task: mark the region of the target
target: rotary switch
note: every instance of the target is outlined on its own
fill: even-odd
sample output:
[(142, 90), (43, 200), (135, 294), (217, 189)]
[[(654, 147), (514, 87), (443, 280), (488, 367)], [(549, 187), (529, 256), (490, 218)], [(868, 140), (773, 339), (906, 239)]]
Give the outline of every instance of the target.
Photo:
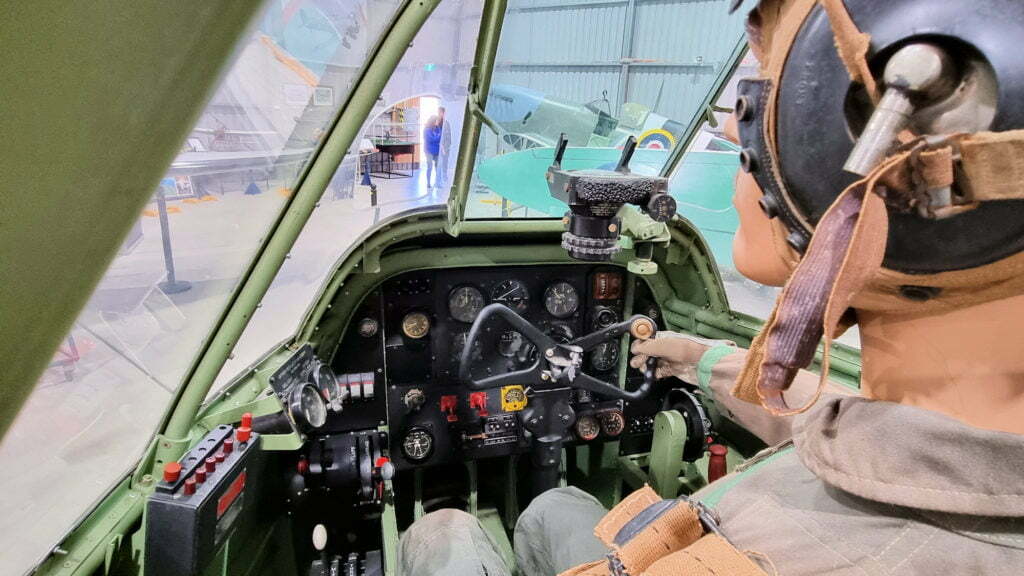
[(407, 409), (412, 412), (417, 411), (425, 404), (426, 400), (424, 392), (418, 388), (413, 388), (408, 390), (403, 397), (403, 402)]

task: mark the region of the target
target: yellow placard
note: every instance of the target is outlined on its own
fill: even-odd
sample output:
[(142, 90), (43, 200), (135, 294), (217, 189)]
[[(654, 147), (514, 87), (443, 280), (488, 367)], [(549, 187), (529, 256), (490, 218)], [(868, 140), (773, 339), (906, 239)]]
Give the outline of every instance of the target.
[(502, 411), (509, 412), (522, 411), (527, 405), (527, 398), (523, 386), (519, 385), (506, 386), (501, 388), (501, 399)]

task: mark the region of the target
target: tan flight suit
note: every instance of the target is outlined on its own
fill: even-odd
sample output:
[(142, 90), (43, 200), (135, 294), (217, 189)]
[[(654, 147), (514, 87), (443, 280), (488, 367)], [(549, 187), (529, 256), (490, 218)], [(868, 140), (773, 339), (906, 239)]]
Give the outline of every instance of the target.
[[(1024, 575), (1024, 436), (969, 427), (936, 412), (848, 395), (828, 394), (806, 413), (782, 420), (765, 417), (727, 395), (746, 352), (712, 349), (703, 357), (698, 371), (701, 388), (717, 397), (719, 409), (764, 439), (778, 439), (792, 426), (792, 441), (763, 453), (736, 471), (694, 495), (719, 513), (722, 531), (738, 549), (763, 555), (769, 561), (761, 563), (767, 573), (788, 576), (817, 575)], [(535, 499), (520, 517), (515, 536), (517, 564), (523, 576), (550, 576), (600, 557), (604, 549), (591, 532), (604, 511), (596, 500), (574, 488), (552, 490)], [(448, 570), (440, 564), (417, 564), (413, 554), (403, 557), (406, 573), (427, 576), (433, 574), (510, 574), (506, 567), (490, 565), (471, 571)], [(816, 384), (817, 377), (807, 372), (794, 385), (796, 395)], [(464, 514), (458, 530), (480, 530), (472, 518)], [(413, 527), (428, 533), (427, 516)], [(403, 549), (413, 545), (403, 537)]]

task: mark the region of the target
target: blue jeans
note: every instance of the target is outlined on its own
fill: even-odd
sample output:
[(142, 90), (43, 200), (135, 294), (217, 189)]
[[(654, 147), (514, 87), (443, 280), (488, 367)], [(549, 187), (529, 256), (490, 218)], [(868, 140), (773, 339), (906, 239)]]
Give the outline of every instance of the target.
[(426, 170), (427, 168), (426, 178), (427, 186), (430, 187), (432, 175), (436, 172), (436, 179), (442, 178), (438, 164), (438, 155), (427, 152), (427, 163)]

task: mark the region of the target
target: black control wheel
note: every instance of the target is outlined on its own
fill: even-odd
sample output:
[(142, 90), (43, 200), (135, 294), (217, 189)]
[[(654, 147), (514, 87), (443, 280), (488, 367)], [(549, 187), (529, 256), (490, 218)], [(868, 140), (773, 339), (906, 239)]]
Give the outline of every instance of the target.
[[(459, 373), (460, 379), (472, 389), (481, 390), (513, 385), (523, 385), (538, 391), (566, 387), (585, 390), (611, 398), (629, 400), (639, 400), (645, 398), (653, 387), (656, 358), (650, 358), (645, 367), (643, 384), (634, 391), (628, 391), (586, 374), (583, 370), (585, 353), (627, 333), (638, 339), (647, 340), (655, 337), (657, 328), (654, 321), (644, 315), (635, 315), (624, 321), (613, 324), (567, 343), (559, 343), (546, 333), (503, 304), (495, 303), (485, 307), (476, 318), (470, 330), (460, 358)], [(533, 363), (524, 369), (479, 379), (472, 378), (473, 349), (480, 346), (479, 340), (483, 331), (483, 325), (493, 316), (501, 317), (518, 333), (536, 347), (538, 352)]]
[[(533, 492), (539, 494), (558, 485), (562, 445), (569, 436), (576, 417), (570, 401), (572, 389), (584, 390), (612, 398), (638, 400), (647, 396), (653, 387), (656, 358), (651, 358), (645, 366), (643, 383), (637, 390), (630, 392), (588, 375), (583, 370), (584, 353), (603, 345), (627, 333), (638, 339), (650, 339), (656, 335), (656, 325), (649, 317), (637, 315), (566, 343), (560, 343), (504, 305), (496, 303), (484, 308), (473, 323), (460, 359), (459, 376), (466, 385), (476, 390), (515, 385), (527, 386), (530, 398), (528, 406), (519, 414), (524, 426), (532, 435)], [(472, 348), (477, 345), (485, 323), (493, 316), (499, 316), (538, 349), (533, 364), (524, 369), (475, 380), (471, 372), (473, 361)]]

